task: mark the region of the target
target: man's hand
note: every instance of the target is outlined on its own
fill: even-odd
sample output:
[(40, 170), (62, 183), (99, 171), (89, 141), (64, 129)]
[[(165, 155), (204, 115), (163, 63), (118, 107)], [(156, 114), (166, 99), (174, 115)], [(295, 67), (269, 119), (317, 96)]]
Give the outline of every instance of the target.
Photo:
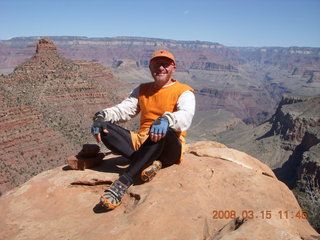
[(94, 137), (99, 144), (101, 141), (101, 136), (100, 134), (101, 132), (108, 133), (108, 132), (106, 128), (105, 119), (104, 121), (105, 113), (102, 111), (98, 111), (93, 118), (93, 123), (91, 128), (91, 132), (94, 136)]
[(161, 117), (157, 119), (152, 123), (149, 134), (150, 134), (150, 137), (153, 142), (157, 142), (163, 138), (166, 134), (168, 130), (169, 124), (169, 123), (168, 119), (164, 118), (165, 117)]

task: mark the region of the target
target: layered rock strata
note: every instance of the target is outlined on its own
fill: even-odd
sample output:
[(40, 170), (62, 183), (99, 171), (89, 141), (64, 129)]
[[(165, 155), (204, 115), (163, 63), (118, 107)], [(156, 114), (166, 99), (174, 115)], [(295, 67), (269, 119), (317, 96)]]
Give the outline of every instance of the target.
[(297, 182), (300, 182), (300, 189), (305, 189), (307, 180), (312, 186), (320, 188), (320, 177), (319, 173), (320, 169), (319, 147), (320, 139), (320, 97), (287, 96), (284, 96), (274, 116), (272, 127), (269, 134), (279, 135), (282, 141), (280, 147), (287, 151), (292, 151), (291, 155), (281, 168), (275, 170), (278, 176), (291, 187), (296, 186)]
[[(295, 47), (285, 48), (270, 47), (258, 48), (245, 48), (227, 47), (217, 43), (194, 41), (177, 41), (173, 40), (131, 37), (99, 38), (73, 37), (53, 37), (59, 47), (59, 51), (67, 58), (72, 59), (92, 60), (101, 63), (106, 66), (112, 66), (122, 80), (132, 83), (136, 85), (146, 80), (150, 81), (148, 70), (149, 58), (155, 49), (164, 48), (173, 51), (177, 60), (177, 68), (176, 75), (179, 80), (187, 82), (197, 89), (198, 101), (201, 109), (208, 111), (212, 110), (218, 100), (212, 96), (204, 97), (198, 93), (204, 89), (208, 89), (212, 91), (216, 91), (229, 98), (218, 101), (222, 110), (230, 111), (247, 123), (259, 124), (270, 118), (284, 93), (290, 93), (310, 95), (319, 94), (320, 84), (320, 48), (299, 48)], [(32, 47), (39, 38), (16, 38), (6, 41), (0, 41), (0, 64), (0, 70), (7, 72), (9, 68), (13, 68), (33, 54), (34, 50)], [(237, 107), (232, 108), (233, 104)]]
[(66, 157), (72, 154), (84, 144), (93, 140), (90, 131), (91, 119), (94, 113), (101, 109), (114, 104), (122, 98), (116, 89), (124, 89), (122, 82), (114, 77), (110, 70), (95, 62), (83, 61), (74, 62), (63, 57), (59, 54), (56, 46), (51, 39), (40, 39), (36, 47), (36, 52), (34, 56), (19, 66), (9, 76), (0, 76), (2, 105), (1, 103), (0, 122), (1, 174), (2, 178), (0, 191), (4, 191), (13, 186), (18, 185), (42, 171), (60, 165), (65, 162)]

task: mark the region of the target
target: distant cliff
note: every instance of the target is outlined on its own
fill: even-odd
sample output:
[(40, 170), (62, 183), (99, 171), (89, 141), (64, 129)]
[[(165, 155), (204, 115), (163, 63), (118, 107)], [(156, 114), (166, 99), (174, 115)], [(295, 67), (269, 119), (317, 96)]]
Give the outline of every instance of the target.
[[(115, 59), (132, 59), (143, 65), (147, 65), (150, 55), (154, 49), (164, 48), (174, 50), (177, 60), (182, 64), (178, 64), (180, 70), (185, 70), (192, 69), (229, 71), (233, 72), (238, 71), (238, 64), (255, 63), (270, 66), (278, 66), (282, 69), (289, 69), (293, 75), (309, 76), (313, 78), (318, 78), (320, 59), (320, 48), (296, 47), (285, 48), (275, 47), (263, 47), (259, 48), (247, 47), (228, 47), (218, 43), (198, 41), (182, 41), (152, 38), (134, 37), (89, 38), (85, 37), (53, 37), (49, 38), (54, 40), (59, 47), (59, 51), (67, 58), (75, 60), (81, 59), (98, 61), (106, 66), (111, 66)], [(35, 44), (41, 37), (21, 37), (0, 41), (0, 69), (7, 69), (12, 68), (32, 56)], [(313, 81), (313, 79), (308, 80)]]
[[(57, 51), (67, 59), (93, 61), (108, 67), (112, 67), (112, 71), (125, 82), (136, 84), (146, 81), (151, 81), (148, 72), (148, 60), (155, 49), (163, 48), (171, 50), (175, 54), (177, 61), (177, 70), (174, 76), (179, 80), (188, 83), (197, 89), (197, 98), (201, 111), (208, 111), (217, 109), (217, 101), (220, 109), (232, 112), (237, 117), (248, 123), (259, 124), (267, 120), (274, 112), (283, 94), (288, 93), (307, 95), (313, 95), (320, 94), (320, 48), (299, 48), (295, 47), (285, 48), (276, 47), (246, 48), (228, 47), (218, 43), (198, 41), (182, 41), (152, 38), (132, 37), (94, 38), (64, 36), (66, 37), (49, 37), (57, 44)], [(36, 43), (41, 37), (26, 37), (24, 38), (15, 38), (0, 42), (0, 73), (9, 73), (18, 65), (33, 55)], [(217, 99), (209, 93), (217, 91), (224, 97), (221, 99)], [(205, 97), (198, 93), (208, 89)]]
[[(236, 53), (222, 45), (217, 43), (194, 41), (180, 41), (149, 38), (131, 37), (97, 38), (75, 37), (49, 37), (56, 42), (64, 56), (70, 59), (81, 59), (98, 61), (105, 65), (111, 65), (114, 58), (131, 58), (143, 64), (148, 62), (150, 56), (155, 48), (163, 48), (176, 49), (177, 59), (181, 59), (181, 56), (186, 53), (192, 54), (192, 52), (210, 51), (215, 53), (214, 56), (217, 60), (225, 60), (225, 61), (238, 58)], [(0, 41), (1, 59), (1, 63), (0, 68), (6, 65), (12, 67), (16, 62), (20, 61), (32, 54), (32, 47), (35, 42), (41, 38), (38, 37), (30, 37), (26, 38), (13, 38), (12, 40)], [(10, 65), (12, 59), (18, 59), (11, 64)]]

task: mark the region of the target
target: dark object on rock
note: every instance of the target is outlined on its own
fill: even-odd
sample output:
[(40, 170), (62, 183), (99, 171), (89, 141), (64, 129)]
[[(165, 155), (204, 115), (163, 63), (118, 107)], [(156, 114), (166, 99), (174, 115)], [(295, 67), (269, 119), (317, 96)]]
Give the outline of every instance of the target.
[(74, 170), (82, 170), (94, 167), (95, 166), (100, 164), (105, 156), (104, 153), (98, 153), (96, 157), (86, 158), (81, 157), (77, 155), (78, 156), (72, 156), (68, 157), (68, 165)]
[(95, 166), (100, 164), (105, 156), (104, 153), (100, 152), (100, 148), (98, 145), (92, 144), (84, 144), (82, 150), (75, 156), (70, 156), (67, 161), (69, 166), (74, 170), (82, 170), (94, 167)]
[(78, 156), (85, 158), (89, 158), (97, 156), (100, 151), (100, 147), (98, 145), (94, 144), (84, 144), (82, 149), (78, 154)]

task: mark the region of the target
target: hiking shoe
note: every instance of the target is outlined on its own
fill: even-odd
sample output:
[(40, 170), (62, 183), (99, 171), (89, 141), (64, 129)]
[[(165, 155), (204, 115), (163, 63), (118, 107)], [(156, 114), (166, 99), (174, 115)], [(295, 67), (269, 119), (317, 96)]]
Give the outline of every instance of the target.
[(145, 182), (148, 182), (152, 180), (157, 173), (162, 167), (162, 163), (161, 162), (156, 160), (156, 161), (153, 162), (153, 164), (146, 168), (141, 172), (141, 180)]
[(122, 199), (126, 191), (129, 187), (129, 186), (125, 184), (118, 180), (116, 180), (110, 187), (110, 188), (106, 190), (104, 194), (102, 195), (100, 199), (100, 203), (105, 209), (109, 210), (113, 209), (121, 204)]

